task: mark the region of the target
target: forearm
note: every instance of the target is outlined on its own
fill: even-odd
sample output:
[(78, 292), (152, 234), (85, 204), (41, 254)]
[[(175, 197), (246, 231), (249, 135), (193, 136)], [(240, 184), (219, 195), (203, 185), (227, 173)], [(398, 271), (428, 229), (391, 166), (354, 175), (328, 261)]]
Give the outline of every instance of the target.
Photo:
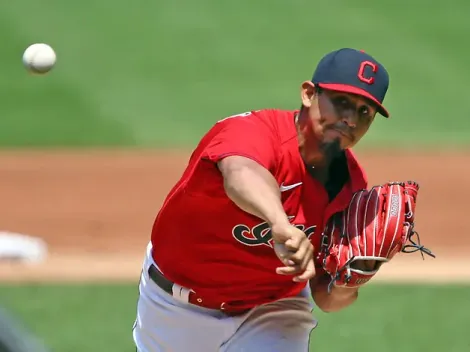
[(358, 288), (349, 288), (337, 287), (333, 286), (330, 293), (328, 293), (328, 282), (323, 281), (319, 282), (311, 282), (310, 286), (311, 286), (312, 297), (315, 303), (322, 311), (327, 312), (336, 312), (344, 309), (352, 304), (357, 300), (358, 296)]
[(222, 172), (224, 179), (224, 187), (227, 195), (235, 204), (243, 210), (264, 220), (270, 225), (289, 222), (282, 206), (279, 187), (273, 175), (267, 170), (253, 161), (240, 157), (229, 157), (220, 162), (219, 167)]

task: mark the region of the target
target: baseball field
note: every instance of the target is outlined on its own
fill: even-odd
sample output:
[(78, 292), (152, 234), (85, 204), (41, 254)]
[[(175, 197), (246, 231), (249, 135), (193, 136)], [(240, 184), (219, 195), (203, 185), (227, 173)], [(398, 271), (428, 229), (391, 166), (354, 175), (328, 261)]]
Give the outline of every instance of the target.
[[(269, 107), (289, 109), (299, 108), (299, 83), (310, 78), (321, 55), (340, 47), (362, 48), (381, 60), (391, 74), (390, 89), (385, 102), (392, 116), (389, 120), (378, 117), (356, 152), (367, 170), (371, 185), (393, 180), (417, 180), (421, 186), (415, 222), (423, 244), (435, 252), (437, 259), (404, 253), (383, 268), (375, 280), (363, 289), (358, 303), (339, 314), (314, 313), (321, 322), (312, 335), (312, 351), (401, 351), (405, 352), (470, 351), (470, 293), (470, 223), (466, 222), (470, 192), (470, 110), (468, 91), (470, 52), (468, 45), (470, 2), (463, 0), (430, 3), (423, 0), (396, 1), (336, 0), (325, 3), (302, 0), (240, 1), (189, 0), (130, 3), (122, 1), (23, 1), (0, 2), (0, 39), (3, 44), (0, 71), (0, 230), (35, 236), (47, 242), (48, 256), (43, 263), (29, 265), (0, 261), (0, 305), (10, 310), (54, 352), (133, 351), (131, 329), (134, 317), (140, 266), (155, 215), (167, 192), (181, 174), (191, 150), (205, 131), (218, 119), (244, 111)], [(31, 76), (20, 63), (23, 50), (33, 42), (47, 42), (57, 51), (58, 65), (47, 76)]]

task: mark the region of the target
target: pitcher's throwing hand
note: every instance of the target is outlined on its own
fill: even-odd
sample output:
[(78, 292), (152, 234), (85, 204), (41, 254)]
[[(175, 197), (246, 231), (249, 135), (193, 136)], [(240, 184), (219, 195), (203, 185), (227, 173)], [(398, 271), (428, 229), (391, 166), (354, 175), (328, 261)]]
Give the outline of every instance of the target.
[(283, 275), (295, 275), (293, 279), (296, 282), (304, 282), (309, 280), (315, 276), (315, 268), (313, 260), (313, 246), (312, 244), (303, 231), (289, 224), (285, 224), (272, 227), (272, 235), (274, 243), (274, 247), (276, 254), (285, 266), (276, 268), (276, 273)]

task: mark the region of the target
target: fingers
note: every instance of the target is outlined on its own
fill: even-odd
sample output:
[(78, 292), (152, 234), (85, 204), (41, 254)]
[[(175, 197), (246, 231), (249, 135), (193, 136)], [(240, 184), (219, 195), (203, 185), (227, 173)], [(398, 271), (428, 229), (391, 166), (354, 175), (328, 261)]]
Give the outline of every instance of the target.
[(280, 275), (285, 275), (294, 276), (293, 280), (298, 282), (310, 280), (315, 274), (315, 269), (313, 261), (313, 246), (303, 231), (293, 226), (286, 227), (279, 227), (275, 229), (273, 228), (274, 249), (278, 257), (285, 266), (276, 268), (276, 273)]
[(294, 253), (287, 250), (287, 249), (284, 244), (275, 243), (274, 245), (274, 249), (278, 257), (282, 262), (284, 265), (289, 266), (294, 266), (295, 262), (289, 258)]
[(305, 270), (308, 260), (312, 257), (313, 253), (313, 247), (309, 241), (305, 238), (300, 244), (299, 248), (296, 250), (289, 250), (283, 245), (279, 244), (275, 244), (275, 251), (279, 258), (283, 263), (285, 265), (290, 267), (294, 266), (298, 266), (300, 270)]
[(307, 263), (307, 265), (305, 269), (302, 274), (299, 275), (294, 277), (293, 280), (293, 281), (298, 282), (304, 282), (308, 281), (315, 276), (316, 272), (313, 260), (313, 258), (311, 258)]
[[(285, 242), (285, 246), (289, 251), (293, 251), (294, 252), (298, 250), (301, 245), (302, 241), (303, 240), (301, 236), (296, 236), (294, 237), (289, 239)], [(305, 237), (305, 235), (302, 236)]]
[(300, 268), (299, 267), (294, 265), (295, 266), (290, 266), (280, 267), (276, 268), (276, 273), (281, 275), (285, 275), (289, 276), (294, 275), (300, 272)]
[[(292, 266), (280, 267), (276, 268), (276, 273), (280, 275), (284, 275), (288, 276), (296, 275), (292, 281), (299, 282), (303, 282), (308, 281), (314, 277), (316, 273), (313, 258), (310, 258), (307, 262), (306, 267), (303, 269), (300, 268), (300, 266)], [(301, 274), (297, 276), (296, 274)]]
[[(285, 250), (283, 253), (283, 257), (282, 261), (286, 266), (277, 268), (275, 273), (282, 275), (292, 275), (301, 274), (294, 277), (293, 280), (297, 282), (307, 281), (315, 275), (315, 270), (313, 260), (313, 246), (305, 236), (303, 240), (297, 241), (293, 239), (290, 243), (289, 251)], [(295, 252), (293, 249), (296, 245), (298, 249)]]
[(302, 268), (300, 269), (305, 269), (308, 259), (311, 258), (311, 255), (313, 251), (313, 248), (311, 244), (308, 240), (304, 240), (299, 246), (298, 250), (292, 254), (289, 258), (291, 260), (296, 264), (300, 266)]

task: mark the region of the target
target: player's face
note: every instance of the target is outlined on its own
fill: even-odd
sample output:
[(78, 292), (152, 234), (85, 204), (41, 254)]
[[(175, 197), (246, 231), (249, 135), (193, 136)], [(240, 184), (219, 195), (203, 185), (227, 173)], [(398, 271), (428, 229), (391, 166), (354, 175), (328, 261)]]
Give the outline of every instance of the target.
[(339, 141), (340, 145), (342, 149), (353, 147), (366, 133), (374, 120), (377, 111), (375, 105), (367, 99), (361, 96), (347, 93), (327, 90), (323, 90), (318, 96), (317, 121), (317, 137), (324, 143)]
[(322, 146), (337, 145), (342, 149), (351, 148), (363, 137), (368, 130), (374, 119), (377, 111), (375, 104), (363, 97), (358, 95), (324, 89), (316, 96), (314, 86), (309, 82), (305, 82), (302, 91), (302, 98), (303, 104), (307, 111), (310, 127), (306, 130), (305, 140), (314, 139), (320, 142)]

